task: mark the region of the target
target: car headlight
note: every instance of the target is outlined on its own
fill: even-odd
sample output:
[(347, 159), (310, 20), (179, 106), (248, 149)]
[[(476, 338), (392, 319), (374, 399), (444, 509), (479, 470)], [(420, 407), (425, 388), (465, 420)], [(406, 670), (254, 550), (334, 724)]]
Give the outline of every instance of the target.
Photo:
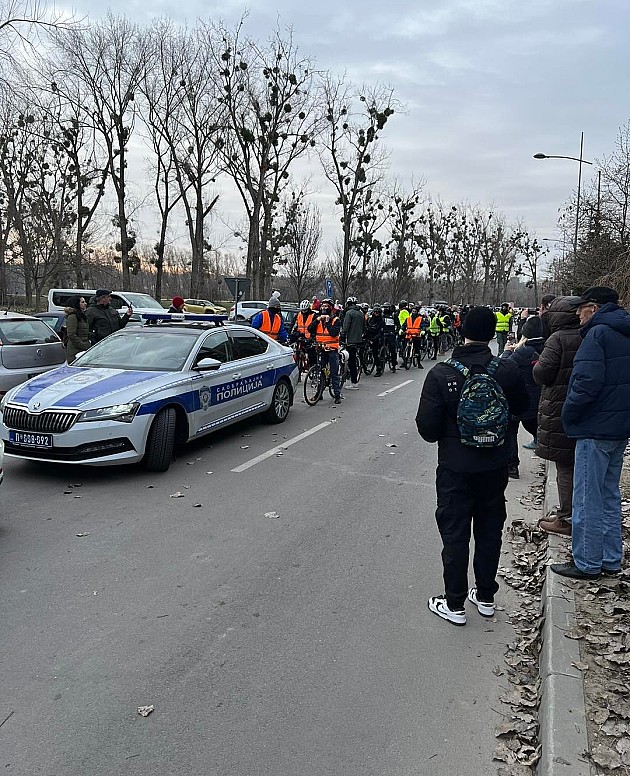
[(132, 403), (121, 404), (95, 409), (85, 410), (79, 417), (77, 422), (112, 420), (123, 422), (132, 422), (140, 406), (136, 401)]

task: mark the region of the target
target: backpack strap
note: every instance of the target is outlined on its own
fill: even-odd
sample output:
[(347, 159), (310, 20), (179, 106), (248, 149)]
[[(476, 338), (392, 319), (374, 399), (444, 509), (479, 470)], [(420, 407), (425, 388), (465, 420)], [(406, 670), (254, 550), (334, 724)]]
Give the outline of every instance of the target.
[(495, 356), (491, 360), (486, 368), (487, 372), (490, 376), (494, 377), (495, 374), (500, 363), (500, 359)]
[(461, 374), (467, 379), (471, 371), (460, 362), (452, 358), (450, 358), (442, 362), (446, 365), (451, 367)]

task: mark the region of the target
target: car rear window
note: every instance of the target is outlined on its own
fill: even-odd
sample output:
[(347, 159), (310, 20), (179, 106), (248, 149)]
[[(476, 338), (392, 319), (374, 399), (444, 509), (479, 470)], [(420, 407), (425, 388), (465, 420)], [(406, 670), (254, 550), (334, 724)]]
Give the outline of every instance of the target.
[(60, 341), (58, 336), (42, 321), (38, 320), (30, 320), (15, 319), (0, 321), (0, 340), (3, 345), (30, 345), (51, 343)]
[(236, 332), (230, 332), (235, 348), (235, 358), (240, 359), (262, 354), (267, 350), (268, 346), (267, 342), (253, 332), (241, 331)]

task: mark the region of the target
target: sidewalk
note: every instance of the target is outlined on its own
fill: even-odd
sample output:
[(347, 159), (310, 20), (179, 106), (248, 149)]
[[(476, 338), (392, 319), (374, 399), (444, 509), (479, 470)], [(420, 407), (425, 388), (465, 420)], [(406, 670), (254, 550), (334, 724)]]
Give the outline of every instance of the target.
[[(577, 625), (575, 598), (573, 589), (563, 582), (563, 578), (553, 573), (549, 567), (551, 563), (567, 561), (570, 553), (570, 540), (550, 534), (548, 546), (548, 559), (545, 582), (542, 594), (542, 607), (544, 618), (540, 664), (541, 692), (539, 719), (540, 728), (539, 733), (542, 750), (537, 772), (539, 776), (590, 776), (593, 772), (590, 764), (583, 753), (589, 749), (588, 743), (583, 674), (575, 665), (580, 665), (580, 650), (579, 641), (565, 637), (565, 633)], [(545, 485), (545, 497), (543, 503), (543, 515), (548, 514), (557, 503), (556, 470), (554, 462), (548, 462)]]

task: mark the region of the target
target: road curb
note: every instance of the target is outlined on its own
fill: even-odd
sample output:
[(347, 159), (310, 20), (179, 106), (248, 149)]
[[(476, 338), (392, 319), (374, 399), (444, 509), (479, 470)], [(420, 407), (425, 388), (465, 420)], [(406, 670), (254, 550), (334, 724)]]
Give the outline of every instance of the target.
[[(583, 678), (581, 672), (571, 664), (580, 661), (579, 641), (565, 638), (564, 632), (576, 625), (576, 614), (574, 592), (569, 586), (561, 582), (562, 578), (554, 574), (548, 564), (542, 592), (542, 606), (544, 618), (540, 664), (541, 692), (539, 719), (542, 750), (537, 770), (538, 776), (591, 776), (593, 770), (583, 754), (588, 748)], [(543, 514), (547, 515), (555, 497), (555, 478), (556, 468), (554, 462), (547, 462), (543, 506)], [(549, 535), (548, 563), (566, 560), (567, 540), (557, 536)]]

